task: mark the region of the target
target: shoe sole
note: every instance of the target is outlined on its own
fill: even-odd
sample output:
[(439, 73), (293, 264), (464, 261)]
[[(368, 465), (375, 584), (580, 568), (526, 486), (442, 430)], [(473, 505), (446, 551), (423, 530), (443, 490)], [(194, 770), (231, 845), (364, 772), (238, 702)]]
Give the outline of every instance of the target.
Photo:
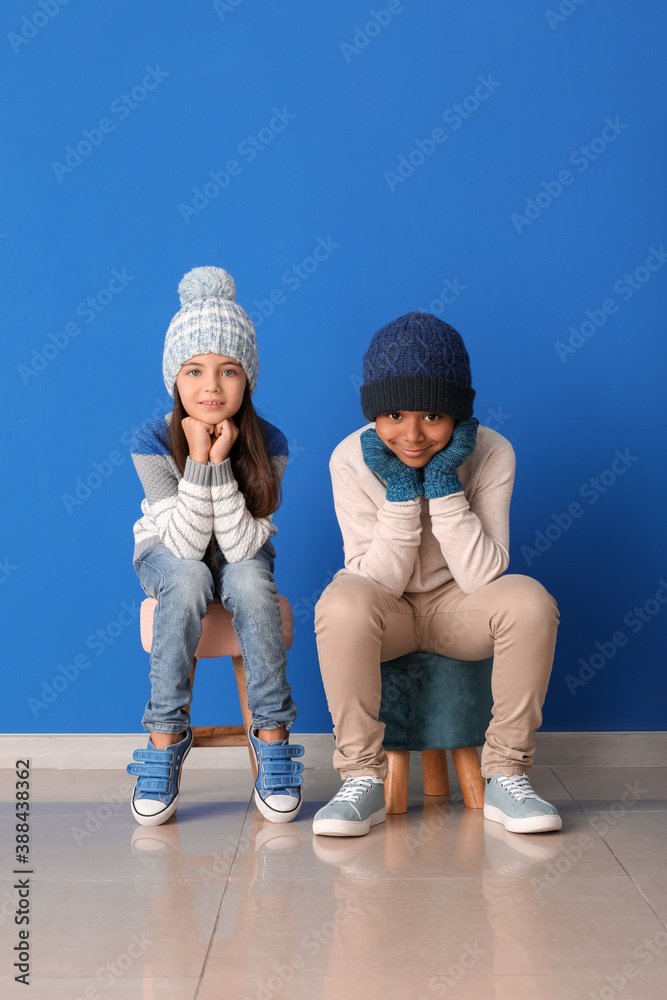
[(368, 834), (372, 827), (386, 821), (386, 808), (384, 807), (365, 820), (351, 821), (336, 819), (322, 819), (313, 821), (313, 834), (320, 835), (346, 837), (362, 836)]
[(266, 804), (259, 794), (258, 790), (255, 787), (254, 794), (255, 804), (264, 817), (274, 823), (287, 823), (292, 821), (299, 812), (302, 804), (301, 798), (298, 801), (296, 807), (292, 810), (285, 812), (275, 810)]
[(529, 833), (555, 831), (562, 829), (562, 818), (556, 814), (551, 814), (522, 818), (514, 818), (506, 815), (500, 808), (485, 804), (483, 810), (484, 818), (503, 825), (506, 830), (517, 833)]
[(131, 800), (131, 807), (132, 815), (140, 826), (155, 826), (160, 825), (168, 820), (177, 810), (180, 793), (180, 782), (182, 774), (182, 770), (184, 762), (192, 747), (192, 742), (183, 755), (179, 772), (177, 788), (177, 792), (171, 803), (160, 812), (152, 815), (144, 815), (136, 811), (134, 803), (134, 791)]

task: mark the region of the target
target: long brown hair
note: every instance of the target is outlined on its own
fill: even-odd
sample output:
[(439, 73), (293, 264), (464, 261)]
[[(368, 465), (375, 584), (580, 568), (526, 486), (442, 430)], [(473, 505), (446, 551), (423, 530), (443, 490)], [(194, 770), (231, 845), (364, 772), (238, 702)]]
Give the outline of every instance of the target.
[[(246, 506), (252, 517), (258, 519), (267, 517), (277, 510), (282, 500), (280, 485), (274, 473), (269, 454), (267, 435), (252, 402), (249, 386), (247, 381), (241, 405), (233, 419), (240, 432), (229, 454), (233, 472), (245, 501)], [(169, 428), (169, 450), (182, 476), (189, 454), (189, 447), (182, 425), (183, 418), (187, 416), (177, 386), (174, 386), (174, 406)], [(206, 554), (214, 557), (217, 545), (213, 535)]]

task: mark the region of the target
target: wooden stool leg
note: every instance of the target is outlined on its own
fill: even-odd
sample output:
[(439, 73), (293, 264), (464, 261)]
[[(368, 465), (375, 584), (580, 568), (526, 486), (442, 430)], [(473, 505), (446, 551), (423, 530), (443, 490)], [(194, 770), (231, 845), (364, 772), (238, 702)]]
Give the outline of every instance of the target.
[(483, 808), (485, 781), (481, 774), (479, 758), (476, 747), (451, 749), (451, 751), (466, 807), (471, 808)]
[(410, 750), (396, 750), (387, 752), (389, 768), (385, 786), (386, 814), (401, 814), (407, 812), (407, 803), (410, 757)]
[[(244, 725), (247, 732), (251, 724), (251, 713), (248, 706), (246, 679), (243, 661), (243, 656), (232, 656), (232, 658), (241, 708)], [(257, 769), (252, 749), (249, 744), (249, 753), (254, 779), (255, 781), (257, 777)]]
[(445, 749), (429, 749), (421, 752), (421, 760), (424, 789), (426, 795), (448, 796), (450, 792), (446, 753)]

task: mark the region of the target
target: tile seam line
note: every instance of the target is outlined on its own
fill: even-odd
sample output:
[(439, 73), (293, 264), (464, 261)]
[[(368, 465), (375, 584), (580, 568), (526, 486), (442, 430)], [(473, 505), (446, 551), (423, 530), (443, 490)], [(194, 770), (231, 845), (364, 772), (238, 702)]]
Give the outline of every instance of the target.
[(231, 879), (231, 873), (239, 852), (241, 839), (249, 813), (250, 809), (254, 807), (254, 790), (250, 795), (247, 806), (233, 858), (229, 867), (229, 871), (223, 887), (220, 901), (206, 951), (202, 963), (200, 974), (199, 974), (193, 1000), (197, 1000), (200, 994), (200, 989), (206, 970), (208, 960), (221, 916), (221, 911)]

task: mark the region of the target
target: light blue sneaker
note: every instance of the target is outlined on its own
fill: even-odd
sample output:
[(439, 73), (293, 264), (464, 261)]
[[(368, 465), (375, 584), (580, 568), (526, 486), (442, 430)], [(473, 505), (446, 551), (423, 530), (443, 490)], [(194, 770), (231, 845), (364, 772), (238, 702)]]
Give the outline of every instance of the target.
[(276, 823), (287, 823), (294, 819), (301, 807), (301, 790), (303, 765), (300, 761), (294, 762), (290, 758), (304, 756), (304, 747), (297, 744), (290, 744), (288, 739), (268, 742), (259, 739), (250, 726), (248, 733), (249, 740), (257, 766), (258, 774), (255, 784), (254, 796), (256, 805), (264, 817)]
[(374, 825), (384, 822), (386, 817), (384, 782), (381, 778), (369, 777), (348, 777), (329, 803), (320, 809), (316, 814), (313, 821), (313, 834), (337, 836), (359, 836), (367, 834)]
[(192, 745), (193, 738), (191, 729), (188, 728), (183, 739), (165, 750), (159, 750), (154, 747), (150, 738), (146, 749), (136, 750), (133, 754), (133, 760), (137, 762), (127, 766), (126, 770), (130, 775), (138, 776), (131, 802), (132, 815), (141, 826), (154, 826), (162, 824), (175, 813), (178, 805), (181, 767)]
[(508, 778), (497, 772), (486, 784), (484, 799), (484, 818), (502, 824), (508, 831), (518, 833), (529, 833), (561, 830), (562, 820), (556, 808), (538, 796), (534, 791), (525, 775), (515, 775)]

